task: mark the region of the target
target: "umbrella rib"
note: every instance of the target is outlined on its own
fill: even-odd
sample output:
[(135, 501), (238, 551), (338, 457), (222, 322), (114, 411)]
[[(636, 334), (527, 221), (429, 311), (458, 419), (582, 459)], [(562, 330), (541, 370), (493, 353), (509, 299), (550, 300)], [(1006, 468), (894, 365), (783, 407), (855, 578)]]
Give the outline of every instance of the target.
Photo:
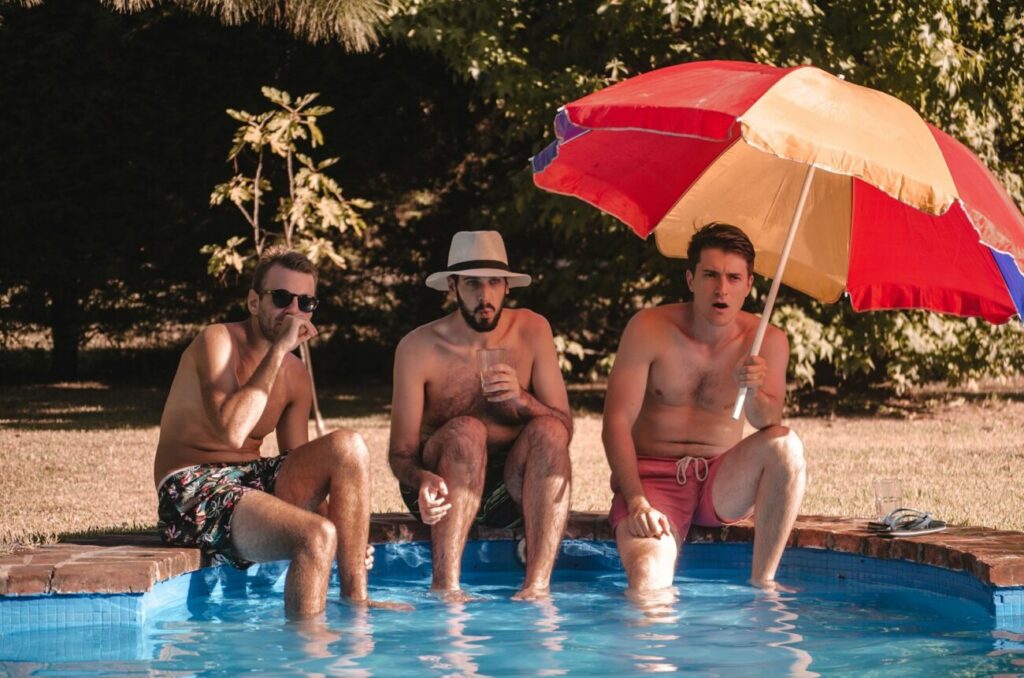
[(730, 141), (737, 138), (736, 127), (739, 120), (738, 118), (729, 126), (727, 135), (723, 137), (717, 136), (708, 136), (697, 134), (682, 133), (641, 127), (594, 127), (581, 124), (572, 120), (570, 110), (566, 108), (565, 112), (567, 120), (574, 126), (589, 131), (628, 132), (640, 132), (673, 137), (693, 139), (712, 142), (719, 142)]

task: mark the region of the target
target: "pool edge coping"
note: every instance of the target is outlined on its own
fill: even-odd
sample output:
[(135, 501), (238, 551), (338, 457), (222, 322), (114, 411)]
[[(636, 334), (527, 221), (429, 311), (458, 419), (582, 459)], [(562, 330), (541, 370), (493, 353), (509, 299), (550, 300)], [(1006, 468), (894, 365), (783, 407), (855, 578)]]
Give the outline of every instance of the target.
[[(0, 596), (111, 594), (141, 594), (151, 591), (156, 584), (201, 569), (209, 564), (196, 549), (165, 546), (154, 531), (134, 534), (97, 534), (32, 548), (20, 548), (0, 558)], [(896, 538), (881, 537), (867, 531), (867, 518), (799, 515), (786, 546), (825, 550), (887, 560), (898, 560), (965, 572), (993, 588), (1024, 587), (1024, 533), (979, 527), (950, 527), (942, 532), (914, 537)], [(429, 528), (407, 513), (384, 513), (371, 515), (370, 542), (375, 543), (429, 541)], [(564, 539), (614, 540), (614, 536), (604, 512), (571, 512)], [(754, 537), (753, 523), (746, 521), (734, 525), (712, 528), (694, 526), (688, 535), (687, 543), (750, 543)], [(475, 540), (515, 539), (521, 536), (521, 529), (501, 529), (473, 526), (469, 538)]]

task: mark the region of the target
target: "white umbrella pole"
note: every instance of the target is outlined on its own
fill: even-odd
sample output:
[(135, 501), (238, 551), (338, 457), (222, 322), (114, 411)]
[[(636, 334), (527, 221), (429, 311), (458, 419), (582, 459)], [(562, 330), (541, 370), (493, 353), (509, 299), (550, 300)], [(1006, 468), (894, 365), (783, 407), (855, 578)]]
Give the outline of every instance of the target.
[[(755, 355), (759, 354), (761, 346), (781, 282), (785, 268), (796, 233), (806, 202), (815, 171), (815, 166), (811, 165), (806, 173), (798, 203), (791, 221), (777, 267), (765, 304), (755, 336), (750, 355)], [(739, 419), (743, 409), (748, 389), (740, 388), (733, 410), (732, 417), (735, 421)]]

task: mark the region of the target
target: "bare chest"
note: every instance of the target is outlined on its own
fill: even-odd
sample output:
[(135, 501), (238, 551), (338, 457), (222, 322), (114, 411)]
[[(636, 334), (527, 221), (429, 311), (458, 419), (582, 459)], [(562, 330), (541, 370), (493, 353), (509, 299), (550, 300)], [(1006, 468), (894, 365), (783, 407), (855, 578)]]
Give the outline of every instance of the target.
[(745, 355), (744, 347), (738, 343), (726, 350), (708, 351), (703, 347), (685, 346), (675, 346), (665, 352), (651, 364), (646, 397), (663, 406), (670, 407), (696, 407), (710, 411), (729, 410), (735, 400), (738, 388), (734, 372)]
[[(433, 363), (425, 388), (424, 423), (429, 430), (436, 429), (454, 417), (471, 416), (484, 420), (497, 420), (497, 409), (486, 401), (482, 393), (481, 377), (476, 364), (475, 352), (471, 350), (442, 352)], [(509, 364), (515, 367), (521, 388), (529, 390), (532, 360), (521, 351), (510, 350), (508, 356)]]

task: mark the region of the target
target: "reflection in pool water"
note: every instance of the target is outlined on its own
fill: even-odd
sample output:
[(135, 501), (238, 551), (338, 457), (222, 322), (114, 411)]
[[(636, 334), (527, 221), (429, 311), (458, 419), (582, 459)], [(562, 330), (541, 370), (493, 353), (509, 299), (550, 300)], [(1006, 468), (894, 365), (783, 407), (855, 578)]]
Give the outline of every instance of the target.
[(282, 602), (283, 568), (276, 564), (251, 569), (247, 577), (223, 568), (192, 576), (188, 599), (161, 609), (142, 627), (91, 627), (42, 632), (0, 633), (0, 673), (105, 673), (234, 674), (251, 671), (288, 675), (434, 675), (438, 676), (565, 675), (632, 675), (667, 672), (719, 675), (887, 675), (1019, 673), (1024, 659), (1023, 637), (1012, 631), (994, 629), (992, 616), (978, 603), (894, 585), (866, 584), (855, 579), (789, 573), (788, 582), (798, 585), (798, 592), (767, 594), (744, 585), (744, 549), (719, 550), (716, 559), (688, 558), (692, 566), (680, 572), (673, 592), (630, 603), (624, 595), (625, 581), (610, 545), (592, 544), (569, 551), (556, 573), (551, 600), (523, 604), (509, 600), (521, 578), (509, 545), (475, 549), (465, 567), (467, 585), (480, 601), (448, 604), (429, 594), (430, 568), (422, 544), (381, 548), (371, 586), (374, 596), (413, 603), (414, 613), (373, 611), (333, 602), (323, 619), (294, 623), (285, 621)]

